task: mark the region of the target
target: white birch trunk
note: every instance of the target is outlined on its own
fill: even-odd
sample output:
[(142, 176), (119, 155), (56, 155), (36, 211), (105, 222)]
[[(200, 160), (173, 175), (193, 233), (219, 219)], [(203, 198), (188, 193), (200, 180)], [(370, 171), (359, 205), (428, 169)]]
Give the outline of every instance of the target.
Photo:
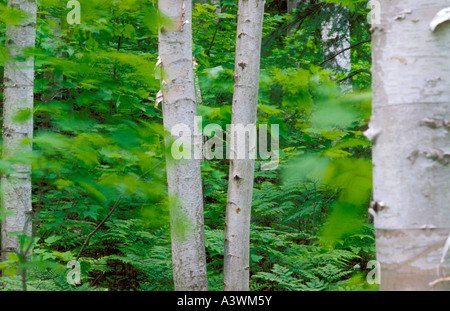
[[(22, 48), (35, 47), (36, 29), (36, 2), (27, 0), (9, 0), (8, 5), (24, 11), (31, 14), (18, 25), (7, 25), (6, 34), (10, 58), (5, 65), (4, 74), (3, 128), (3, 148), (2, 152), (3, 158), (12, 160), (25, 155), (32, 150), (31, 141), (23, 141), (33, 137), (33, 119), (32, 115), (33, 107), (34, 57), (27, 57), (23, 60), (15, 60), (14, 57), (22, 54)], [(15, 164), (13, 173), (1, 176), (1, 200), (2, 208), (13, 215), (2, 220), (2, 259), (6, 260), (10, 252), (17, 252), (19, 245), (18, 235), (31, 236), (32, 230), (31, 171), (31, 166), (27, 164)], [(20, 122), (16, 120), (18, 114), (30, 114), (25, 121)], [(28, 246), (22, 245), (24, 249)]]
[[(350, 40), (350, 24), (348, 18), (348, 11), (344, 8), (337, 5), (332, 5), (332, 15), (328, 21), (322, 23), (322, 36), (324, 60), (328, 60), (325, 64), (325, 68), (328, 68), (336, 72), (343, 72), (347, 74), (351, 71)], [(341, 82), (341, 87), (344, 92), (351, 90), (351, 84), (347, 81)], [(329, 60), (327, 59), (344, 50), (346, 50), (335, 57)]]
[[(224, 291), (234, 290), (238, 291), (249, 290), (249, 248), (250, 222), (255, 160), (248, 157), (244, 159), (230, 159), (228, 195), (226, 211), (224, 269)], [(256, 126), (261, 43), (264, 8), (264, 0), (239, 0), (236, 46), (234, 86), (234, 92), (232, 106), (232, 125)], [(241, 146), (245, 145), (247, 149), (249, 144), (236, 139), (236, 143)], [(232, 158), (237, 146), (230, 147)]]
[(450, 282), (439, 282), (433, 287), (428, 283), (450, 275), (449, 255), (443, 257), (445, 243), (450, 233), (450, 157), (450, 137), (449, 133), (450, 105), (450, 23), (443, 23), (433, 33), (428, 26), (436, 13), (442, 9), (450, 6), (450, 0), (421, 1), (413, 0), (383, 0), (381, 4), (381, 22), (373, 27), (373, 114), (367, 135), (373, 142), (374, 186), (373, 190), (377, 256), (381, 270), (381, 290), (415, 290), (450, 289)]
[[(208, 286), (207, 281), (204, 233), (203, 200), (200, 159), (172, 160), (167, 158), (167, 174), (170, 204), (171, 230), (174, 282), (175, 290), (207, 290)], [(164, 73), (162, 88), (164, 98), (163, 103), (163, 118), (165, 128), (171, 132), (175, 125), (185, 124), (190, 130), (189, 137), (194, 142), (196, 107), (194, 79), (192, 57), (191, 0), (164, 0), (159, 2), (159, 9), (173, 20), (173, 28), (164, 27), (160, 29), (159, 38), (159, 52)], [(190, 143), (191, 149), (194, 145)], [(175, 133), (174, 138), (179, 134)]]

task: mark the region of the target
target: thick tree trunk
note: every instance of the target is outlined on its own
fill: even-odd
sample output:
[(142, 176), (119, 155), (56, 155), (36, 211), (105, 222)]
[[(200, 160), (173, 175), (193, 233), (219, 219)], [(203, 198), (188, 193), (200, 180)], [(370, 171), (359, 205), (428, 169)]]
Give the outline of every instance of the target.
[(449, 256), (443, 257), (445, 243), (450, 233), (450, 167), (449, 163), (450, 149), (449, 123), (450, 117), (450, 23), (443, 23), (433, 33), (429, 25), (436, 13), (450, 4), (449, 0), (424, 1), (408, 0), (385, 1), (381, 1), (381, 22), (374, 26), (373, 39), (373, 114), (367, 136), (373, 141), (373, 174), (374, 190), (373, 213), (375, 217), (377, 259), (381, 265), (381, 290), (419, 290), (450, 289), (450, 282), (438, 282), (433, 287), (430, 283), (450, 274)]
[[(207, 281), (205, 251), (203, 209), (203, 198), (200, 161), (201, 157), (192, 157), (188, 159), (175, 160), (167, 158), (167, 174), (170, 203), (171, 229), (174, 283), (176, 290), (207, 290), (208, 286)], [(162, 85), (164, 126), (176, 139), (179, 134), (174, 131), (177, 125), (185, 125), (190, 131), (188, 138), (190, 138), (189, 146), (193, 151), (194, 132), (196, 132), (196, 104), (192, 57), (191, 0), (165, 0), (159, 2), (159, 7), (162, 13), (170, 17), (173, 22), (173, 27), (164, 27), (160, 29), (159, 40), (159, 51), (164, 76)]]
[[(29, 57), (14, 59), (22, 54), (22, 49), (35, 46), (36, 30), (36, 2), (28, 0), (9, 0), (8, 5), (24, 11), (30, 15), (17, 25), (7, 25), (6, 34), (10, 60), (5, 64), (4, 75), (3, 129), (3, 145), (2, 154), (5, 159), (16, 160), (24, 156), (33, 149), (30, 140), (33, 135), (33, 116), (34, 57)], [(6, 260), (10, 251), (14, 253), (18, 251), (20, 235), (31, 236), (32, 232), (31, 171), (31, 166), (25, 161), (13, 165), (14, 172), (2, 175), (1, 186), (1, 198), (2, 208), (12, 215), (2, 220), (2, 259)], [(28, 245), (22, 245), (25, 250)]]
[[(250, 221), (255, 160), (248, 155), (256, 150), (248, 150), (250, 143), (244, 139), (232, 138), (235, 144), (231, 145), (228, 194), (226, 212), (225, 243), (224, 274), (224, 290), (249, 290), (249, 249)], [(264, 8), (264, 0), (240, 0), (239, 4), (235, 62), (234, 91), (232, 106), (232, 123), (237, 129), (239, 125), (251, 128), (256, 126), (261, 43)], [(238, 157), (237, 149), (246, 146), (245, 159)], [(256, 146), (254, 140), (251, 145)]]

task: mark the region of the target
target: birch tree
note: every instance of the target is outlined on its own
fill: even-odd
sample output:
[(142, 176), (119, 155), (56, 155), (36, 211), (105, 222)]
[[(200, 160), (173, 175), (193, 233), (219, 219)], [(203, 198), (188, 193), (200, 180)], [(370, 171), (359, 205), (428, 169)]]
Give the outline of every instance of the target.
[(293, 12), (293, 11), (298, 5), (301, 1), (302, 0), (287, 0), (287, 11), (289, 12)]
[[(31, 236), (32, 230), (31, 167), (24, 157), (32, 150), (31, 139), (33, 135), (33, 119), (32, 115), (33, 107), (34, 61), (33, 57), (23, 55), (23, 49), (35, 47), (36, 36), (36, 1), (24, 0), (9, 0), (7, 6), (21, 10), (25, 13), (25, 17), (17, 25), (7, 24), (6, 33), (6, 45), (9, 51), (9, 60), (5, 63), (4, 76), (3, 121), (3, 140), (2, 155), (4, 159), (13, 161), (13, 171), (2, 175), (1, 184), (1, 202), (3, 210), (10, 215), (2, 220), (2, 259), (6, 260), (11, 252), (19, 252), (19, 236)], [(26, 244), (23, 249), (28, 249)]]
[[(256, 141), (250, 142), (250, 138), (246, 139), (238, 139), (242, 132), (235, 137), (231, 137), (230, 160), (228, 193), (226, 211), (224, 267), (224, 290), (249, 290), (249, 252), (250, 222), (254, 174), (255, 159), (249, 156), (256, 146)], [(249, 129), (256, 128), (256, 121), (258, 98), (258, 92), (262, 27), (264, 11), (264, 0), (239, 0), (235, 61), (234, 90), (232, 105), (232, 126)], [(237, 148), (245, 148), (246, 154), (244, 159), (237, 156)], [(245, 135), (252, 136), (248, 131)]]
[[(202, 183), (201, 176), (200, 157), (195, 157), (191, 154), (189, 158), (177, 160), (167, 156), (167, 176), (170, 205), (173, 273), (175, 290), (207, 290), (207, 283), (204, 232)], [(188, 138), (188, 143), (190, 151), (194, 152), (194, 132), (196, 132), (196, 105), (192, 53), (192, 36), (191, 19), (192, 5), (190, 0), (163, 0), (159, 2), (160, 12), (165, 15), (172, 21), (172, 25), (160, 28), (159, 35), (159, 53), (163, 74), (161, 95), (163, 99), (163, 120), (164, 126), (172, 135), (175, 140), (181, 135)], [(176, 130), (180, 125), (184, 126), (188, 133), (181, 133)]]
[(450, 117), (450, 55), (450, 23), (436, 20), (431, 26), (437, 26), (433, 31), (429, 25), (439, 11), (450, 6), (450, 0), (425, 1), (407, 0), (388, 1), (384, 0), (380, 2), (381, 13), (380, 23), (373, 26), (373, 115), (366, 135), (373, 141), (373, 200), (371, 212), (374, 216), (377, 256), (381, 270), (381, 290), (417, 290), (450, 289), (450, 266), (448, 256), (450, 225), (450, 167), (449, 163), (450, 149), (449, 123)]
[[(330, 19), (322, 23), (322, 33), (321, 31), (322, 38), (325, 67), (332, 70), (337, 73), (341, 72), (349, 74), (351, 67), (350, 44), (350, 25), (348, 17), (348, 10), (340, 5), (330, 4), (327, 9), (330, 13)], [(346, 81), (341, 84), (341, 88), (345, 91), (351, 90), (351, 85)]]
[[(301, 0), (287, 0), (287, 11), (288, 13), (292, 13), (297, 7), (300, 4)], [(294, 27), (292, 27), (288, 29), (288, 33), (294, 33), (295, 31)]]

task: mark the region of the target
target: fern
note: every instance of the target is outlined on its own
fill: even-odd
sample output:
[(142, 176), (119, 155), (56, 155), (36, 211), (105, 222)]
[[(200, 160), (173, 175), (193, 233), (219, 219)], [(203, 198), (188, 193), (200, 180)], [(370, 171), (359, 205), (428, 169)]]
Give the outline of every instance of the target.
[(267, 281), (271, 283), (276, 284), (276, 290), (296, 291), (303, 290), (308, 290), (308, 286), (304, 285), (300, 280), (292, 276), (293, 272), (289, 270), (289, 268), (275, 264), (270, 272), (260, 272), (253, 276), (254, 279), (260, 279), (264, 281)]
[(155, 231), (154, 233), (144, 230), (142, 221), (135, 219), (110, 222), (108, 230), (99, 235), (97, 239), (103, 245), (105, 240), (110, 242), (118, 254), (111, 254), (103, 257), (107, 266), (115, 266), (120, 262), (132, 268), (137, 276), (134, 280), (127, 280), (127, 282), (132, 282), (135, 284), (129, 284), (130, 287), (139, 290), (172, 290), (172, 284), (171, 250), (167, 232), (167, 228), (163, 230)]
[[(66, 277), (66, 273), (61, 273), (57, 274), (53, 273), (48, 274), (44, 277), (40, 275), (41, 271), (39, 272), (27, 272), (26, 289), (28, 291), (103, 291), (107, 288), (97, 287), (91, 287), (88, 281), (78, 286), (70, 285), (67, 281)], [(23, 289), (22, 277), (20, 275), (16, 275), (12, 277), (4, 277), (0, 278), (0, 288), (4, 288), (4, 290), (11, 291), (22, 291)]]

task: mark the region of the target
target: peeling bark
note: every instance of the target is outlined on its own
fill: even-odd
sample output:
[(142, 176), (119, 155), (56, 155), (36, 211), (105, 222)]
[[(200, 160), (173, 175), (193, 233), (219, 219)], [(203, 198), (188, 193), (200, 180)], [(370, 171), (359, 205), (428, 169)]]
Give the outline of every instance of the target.
[(449, 0), (426, 2), (411, 0), (385, 1), (381, 2), (381, 24), (373, 29), (373, 111), (370, 125), (371, 129), (382, 129), (373, 148), (374, 178), (373, 196), (375, 201), (384, 202), (384, 208), (375, 213), (377, 258), (381, 267), (381, 290), (450, 290), (450, 282), (433, 282), (450, 274), (449, 259), (440, 265), (444, 244), (450, 233), (450, 210), (447, 205), (450, 200), (450, 168), (447, 157), (450, 145), (447, 122), (450, 111), (450, 68), (449, 64), (450, 36), (450, 23), (443, 23), (433, 33), (428, 26), (436, 13), (450, 4)]

